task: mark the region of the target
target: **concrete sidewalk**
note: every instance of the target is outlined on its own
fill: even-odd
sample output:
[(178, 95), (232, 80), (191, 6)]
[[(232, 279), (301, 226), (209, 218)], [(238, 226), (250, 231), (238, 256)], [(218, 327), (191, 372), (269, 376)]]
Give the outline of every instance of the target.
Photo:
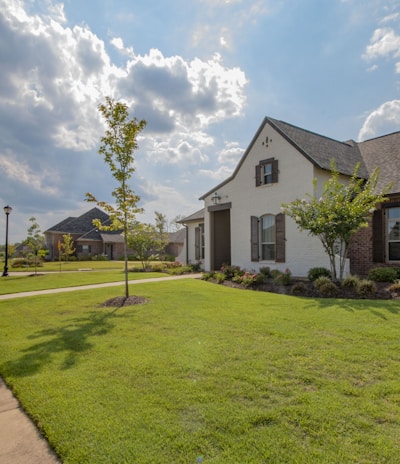
[(9, 464), (56, 464), (61, 463), (38, 431), (33, 423), (24, 412), (19, 403), (12, 393), (7, 387), (0, 377), (0, 463)]
[[(17, 293), (0, 295), (0, 300), (4, 300), (18, 298), (47, 294), (51, 294), (67, 292), (72, 292), (81, 290), (85, 290), (99, 288), (111, 287), (125, 285), (125, 281), (120, 281), (116, 282), (113, 282), (78, 286), (35, 291), (21, 292)], [(200, 279), (203, 274), (183, 274), (185, 275), (173, 276), (159, 277), (146, 279), (132, 280), (128, 281), (128, 285), (147, 283), (172, 280), (189, 279), (187, 278)]]
[[(34, 424), (25, 413), (17, 400), (0, 377), (0, 463), (9, 464), (59, 464), (61, 463), (51, 449), (46, 441), (40, 434)], [(111, 283), (106, 283), (36, 291), (24, 292), (12, 294), (0, 295), (0, 300), (4, 300), (38, 295), (67, 292), (124, 285), (126, 282), (115, 282)], [(201, 278), (201, 274), (188, 274), (180, 276), (172, 276), (129, 281), (129, 285), (134, 284), (183, 279), (192, 278)]]

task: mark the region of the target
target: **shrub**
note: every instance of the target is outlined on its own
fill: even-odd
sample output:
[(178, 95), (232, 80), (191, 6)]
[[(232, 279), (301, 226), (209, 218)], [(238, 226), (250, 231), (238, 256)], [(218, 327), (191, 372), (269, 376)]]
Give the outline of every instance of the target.
[(239, 266), (223, 265), (220, 270), (225, 276), (227, 280), (233, 280), (234, 277), (244, 275), (245, 271), (241, 270)]
[(368, 274), (368, 279), (377, 282), (395, 282), (397, 278), (397, 272), (395, 268), (387, 267), (379, 267), (375, 268), (371, 268)]
[(108, 261), (108, 259), (107, 255), (101, 254), (97, 255), (94, 255), (93, 258), (94, 261)]
[(313, 282), (322, 276), (327, 277), (330, 279), (332, 278), (331, 273), (331, 271), (326, 268), (322, 267), (313, 267), (315, 268), (311, 268), (308, 272), (308, 279)]
[(161, 263), (155, 263), (150, 266), (150, 270), (153, 272), (163, 272), (165, 269), (165, 264)]
[(284, 273), (283, 273), (280, 271), (274, 270), (277, 272), (271, 271), (274, 272), (274, 276), (273, 277), (274, 283), (284, 285), (290, 285), (291, 281), (291, 273), (289, 269), (286, 269)]
[(186, 273), (190, 273), (191, 271), (191, 270), (190, 266), (185, 266), (179, 265), (181, 266), (167, 267), (167, 273), (171, 275), (182, 275)]
[(388, 287), (388, 291), (392, 293), (400, 293), (400, 281), (398, 281), (392, 284), (392, 285)]
[(216, 281), (218, 284), (222, 284), (226, 279), (225, 274), (221, 272), (217, 272), (217, 274), (216, 272), (214, 276), (216, 280)]
[(215, 275), (215, 273), (213, 272), (204, 272), (202, 275), (202, 280), (208, 281), (209, 280), (213, 279)]
[[(320, 285), (319, 284), (318, 290), (321, 296), (326, 297), (332, 297), (336, 296), (338, 292), (338, 288), (336, 284), (329, 279), (328, 280)], [(319, 279), (323, 278), (325, 277), (319, 277), (321, 278)]]
[(313, 283), (314, 287), (318, 289), (318, 291), (320, 287), (331, 282), (332, 282), (330, 278), (326, 276), (321, 276), (319, 277), (313, 281)]
[(273, 280), (276, 281), (276, 279), (279, 279), (279, 277), (282, 273), (282, 272), (276, 269), (274, 269), (270, 271), (270, 274)]
[(35, 265), (29, 259), (25, 258), (16, 258), (11, 261), (11, 266), (12, 268), (16, 268), (29, 267)]
[(299, 296), (305, 295), (307, 291), (307, 289), (306, 285), (302, 282), (297, 282), (291, 289), (291, 291), (292, 295)]
[(202, 265), (203, 264), (199, 261), (195, 263), (191, 263), (191, 265), (190, 263), (191, 271), (196, 273), (201, 271)]
[(232, 280), (233, 281), (240, 284), (244, 285), (247, 288), (253, 285), (257, 282), (257, 274), (252, 273), (248, 272), (244, 272), (244, 274), (242, 275), (238, 274), (233, 277)]
[(266, 266), (265, 267), (261, 267), (259, 270), (259, 273), (266, 278), (271, 278), (271, 272), (270, 267)]
[(356, 289), (358, 288), (360, 283), (360, 279), (356, 276), (352, 275), (350, 275), (344, 279), (342, 283), (342, 287), (344, 288), (351, 289)]
[(371, 296), (375, 294), (377, 290), (376, 284), (371, 280), (366, 279), (362, 279), (364, 280), (361, 280), (358, 288), (358, 294), (362, 297), (366, 297)]

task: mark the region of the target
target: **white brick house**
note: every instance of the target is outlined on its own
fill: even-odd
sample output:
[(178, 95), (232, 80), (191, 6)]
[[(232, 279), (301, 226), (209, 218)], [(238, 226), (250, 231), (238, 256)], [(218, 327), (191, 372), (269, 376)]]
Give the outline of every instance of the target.
[[(352, 141), (340, 142), (271, 118), (265, 118), (231, 176), (199, 198), (204, 202), (204, 209), (183, 220), (187, 228), (186, 246), (188, 262), (201, 261), (205, 270), (217, 270), (224, 264), (237, 265), (244, 269), (257, 271), (264, 266), (283, 271), (288, 268), (293, 275), (305, 276), (310, 268), (318, 266), (329, 267), (329, 260), (318, 239), (298, 230), (295, 222), (281, 212), (281, 205), (313, 192), (313, 179), (317, 179), (320, 188), (330, 176), (330, 161), (334, 158), (344, 181), (353, 173), (356, 162), (361, 164), (359, 175), (366, 180), (375, 166), (381, 166), (381, 183), (394, 182), (389, 204), (385, 203), (384, 215), (375, 231), (375, 237), (370, 233), (369, 267), (373, 266), (379, 254), (371, 248), (380, 241), (385, 251), (380, 254), (382, 263), (400, 266), (400, 132), (359, 143)], [(351, 272), (351, 252), (347, 272)], [(354, 269), (359, 273), (364, 269)]]

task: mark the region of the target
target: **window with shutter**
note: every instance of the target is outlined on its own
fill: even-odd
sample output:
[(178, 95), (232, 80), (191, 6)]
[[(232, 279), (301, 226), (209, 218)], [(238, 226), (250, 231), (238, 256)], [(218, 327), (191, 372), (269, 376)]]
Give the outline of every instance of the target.
[(393, 207), (387, 209), (387, 228), (388, 250), (388, 261), (400, 261), (400, 207)]
[(281, 213), (275, 216), (275, 221), (276, 243), (276, 256), (275, 258), (276, 262), (283, 263), (285, 262), (285, 244), (286, 240), (285, 235), (285, 214)]
[(260, 161), (258, 165), (256, 165), (255, 170), (256, 187), (262, 185), (266, 185), (278, 182), (278, 161), (273, 158), (271, 158)]
[(259, 260), (259, 221), (258, 217), (254, 216), (251, 216), (251, 261), (256, 262), (260, 261)]
[(373, 261), (380, 263), (385, 261), (384, 252), (384, 240), (383, 217), (383, 212), (380, 208), (379, 210), (374, 210), (372, 223), (373, 237)]

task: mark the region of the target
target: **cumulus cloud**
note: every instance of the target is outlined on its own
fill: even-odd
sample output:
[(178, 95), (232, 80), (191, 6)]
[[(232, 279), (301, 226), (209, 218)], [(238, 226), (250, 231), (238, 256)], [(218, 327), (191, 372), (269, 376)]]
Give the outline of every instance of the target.
[(386, 102), (370, 113), (366, 119), (359, 133), (358, 139), (361, 141), (368, 139), (384, 134), (398, 131), (400, 126), (400, 100), (395, 100)]
[[(15, 215), (21, 208), (33, 210), (51, 208), (58, 202), (58, 209), (64, 211), (80, 203), (86, 191), (93, 187), (98, 197), (110, 201), (109, 193), (112, 189), (105, 181), (108, 171), (96, 152), (104, 128), (96, 107), (108, 95), (127, 102), (133, 114), (139, 118), (148, 120), (148, 124), (139, 141), (141, 167), (147, 174), (157, 164), (188, 169), (206, 165), (214, 148), (214, 139), (209, 133), (210, 127), (242, 113), (245, 102), (246, 75), (238, 68), (226, 66), (219, 54), (213, 54), (207, 59), (186, 59), (181, 56), (166, 56), (156, 48), (142, 54), (135, 54), (133, 47), (127, 47), (121, 38), (113, 37), (110, 44), (128, 61), (118, 65), (113, 63), (105, 44), (87, 25), (68, 25), (63, 5), (49, 0), (34, 3), (21, 0), (0, 0), (0, 43), (8, 45), (0, 47), (0, 135), (3, 150), (0, 154), (0, 183), (14, 199)], [(161, 190), (166, 182), (164, 171), (152, 170), (153, 181)], [(24, 197), (20, 198), (22, 184)]]

